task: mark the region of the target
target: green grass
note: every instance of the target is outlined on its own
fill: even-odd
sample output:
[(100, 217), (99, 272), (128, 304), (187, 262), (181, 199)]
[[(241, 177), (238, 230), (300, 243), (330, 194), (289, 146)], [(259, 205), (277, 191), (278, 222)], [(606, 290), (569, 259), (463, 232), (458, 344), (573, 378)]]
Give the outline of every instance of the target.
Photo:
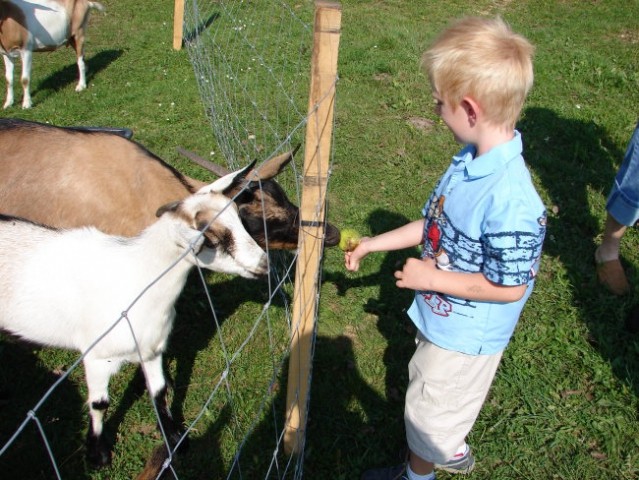
[[(639, 338), (623, 331), (624, 316), (639, 300), (637, 288), (628, 298), (616, 299), (597, 286), (592, 258), (605, 218), (605, 199), (639, 113), (639, 2), (635, 0), (579, 1), (457, 1), (435, 2), (348, 0), (343, 5), (333, 163), (329, 191), (329, 221), (368, 235), (383, 232), (415, 218), (457, 146), (443, 124), (434, 116), (428, 84), (419, 69), (420, 54), (450, 20), (465, 14), (499, 14), (536, 45), (535, 84), (518, 127), (524, 136), (525, 155), (550, 215), (542, 267), (536, 287), (505, 356), (490, 395), (470, 437), (478, 462), (471, 479), (630, 479), (639, 478)], [(414, 331), (405, 314), (412, 294), (396, 289), (392, 275), (397, 263), (417, 250), (371, 255), (358, 273), (345, 273), (341, 251), (330, 249), (325, 254), (304, 469), (306, 479), (357, 479), (364, 468), (398, 463), (404, 443), (403, 400)], [(177, 145), (205, 155), (217, 149), (186, 52), (171, 50), (173, 2), (143, 0), (135, 4), (105, 0), (107, 14), (93, 14), (88, 32), (89, 89), (75, 93), (75, 65), (71, 49), (33, 56), (33, 110), (14, 108), (0, 114), (62, 125), (107, 125), (132, 127), (135, 139), (186, 173), (206, 177), (201, 171), (176, 154)], [(82, 371), (75, 372), (43, 409), (42, 416), (55, 445), (64, 479), (130, 479), (138, 472), (158, 439), (149, 402), (136, 385), (134, 367), (128, 367), (113, 381), (109, 429), (117, 440), (113, 467), (97, 474), (84, 467), (82, 445), (86, 425)], [(223, 478), (238, 437), (236, 418), (246, 419), (262, 399), (261, 383), (272, 371), (258, 359), (261, 350), (252, 343), (233, 380), (247, 385), (231, 405), (219, 399), (211, 405), (202, 428), (192, 434), (192, 449), (178, 465), (179, 479)], [(180, 301), (167, 364), (177, 383), (174, 395), (188, 418), (199, 409), (220, 363), (219, 341), (200, 289), (188, 289)], [(18, 407), (31, 406), (77, 354), (51, 349), (35, 349), (7, 341), (1, 343), (0, 383), (10, 386), (11, 401), (0, 409), (0, 438), (25, 415)], [(250, 323), (265, 300), (265, 290), (253, 283), (214, 275), (207, 277), (213, 291), (234, 292), (215, 299), (224, 319), (223, 337), (233, 344), (236, 327)], [(52, 478), (41, 442), (32, 426), (16, 445), (15, 458), (0, 457), (0, 473), (8, 478)], [(271, 446), (265, 426), (260, 424), (247, 443), (247, 478), (263, 478)], [(632, 285), (639, 285), (639, 237), (634, 229), (624, 239), (622, 254)], [(285, 376), (274, 399), (276, 412), (282, 412)]]

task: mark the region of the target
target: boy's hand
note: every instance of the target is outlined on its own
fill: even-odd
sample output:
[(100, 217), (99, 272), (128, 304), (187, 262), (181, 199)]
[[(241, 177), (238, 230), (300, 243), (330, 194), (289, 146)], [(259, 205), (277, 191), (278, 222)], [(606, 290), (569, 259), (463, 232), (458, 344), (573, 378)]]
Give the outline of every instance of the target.
[(400, 288), (405, 288), (415, 290), (432, 290), (429, 286), (431, 283), (432, 276), (437, 270), (436, 261), (431, 258), (417, 259), (419, 258), (408, 258), (405, 263), (402, 270), (396, 271), (394, 275), (397, 280), (396, 286)]
[(346, 269), (350, 271), (357, 271), (359, 268), (360, 260), (364, 258), (368, 253), (367, 248), (362, 246), (371, 239), (368, 237), (362, 237), (359, 244), (354, 250), (345, 252), (345, 257), (344, 255)]

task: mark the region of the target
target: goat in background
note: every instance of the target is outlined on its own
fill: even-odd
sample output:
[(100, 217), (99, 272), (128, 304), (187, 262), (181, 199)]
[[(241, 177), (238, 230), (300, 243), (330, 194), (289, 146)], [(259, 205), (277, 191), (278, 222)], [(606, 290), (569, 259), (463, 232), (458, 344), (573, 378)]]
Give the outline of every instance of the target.
[(236, 184), (243, 184), (250, 167), (228, 175), (183, 200), (163, 206), (157, 212), (159, 219), (136, 237), (128, 238), (107, 235), (92, 227), (68, 230), (58, 230), (15, 217), (0, 215), (0, 328), (23, 339), (43, 345), (82, 351), (87, 385), (90, 422), (87, 437), (87, 458), (95, 467), (110, 463), (111, 453), (103, 434), (103, 418), (109, 404), (108, 389), (109, 378), (126, 362), (141, 363), (149, 392), (158, 409), (160, 423), (172, 446), (181, 438), (180, 426), (174, 421), (167, 405), (167, 384), (163, 371), (162, 359), (175, 316), (175, 304), (187, 280), (188, 273), (194, 265), (217, 271), (253, 278), (267, 273), (268, 261), (266, 254), (243, 228), (235, 206), (222, 192)]
[(79, 92), (86, 88), (86, 66), (84, 60), (84, 46), (86, 30), (90, 11), (94, 9), (104, 11), (103, 4), (86, 0), (0, 0), (0, 52), (3, 56), (7, 86), (6, 98), (3, 108), (11, 107), (14, 102), (13, 80), (14, 74), (14, 58), (20, 56), (22, 65), (21, 80), (23, 88), (22, 109), (31, 108), (30, 82), (32, 59), (32, 52), (51, 51), (68, 44), (73, 47), (76, 53), (79, 79), (75, 90)]

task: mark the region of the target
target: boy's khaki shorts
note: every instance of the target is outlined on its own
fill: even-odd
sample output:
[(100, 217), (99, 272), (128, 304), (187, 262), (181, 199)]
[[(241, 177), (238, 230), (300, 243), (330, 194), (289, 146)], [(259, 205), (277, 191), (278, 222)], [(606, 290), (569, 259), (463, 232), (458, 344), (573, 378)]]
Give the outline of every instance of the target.
[(416, 351), (409, 364), (409, 386), (406, 394), (405, 413), (405, 421), (408, 445), (411, 451), (427, 461), (440, 464), (445, 463), (453, 457), (458, 448), (462, 446), (478, 415), (484, 402), (501, 359), (502, 352), (490, 355), (470, 355), (443, 349), (431, 343), (422, 336), (418, 334)]

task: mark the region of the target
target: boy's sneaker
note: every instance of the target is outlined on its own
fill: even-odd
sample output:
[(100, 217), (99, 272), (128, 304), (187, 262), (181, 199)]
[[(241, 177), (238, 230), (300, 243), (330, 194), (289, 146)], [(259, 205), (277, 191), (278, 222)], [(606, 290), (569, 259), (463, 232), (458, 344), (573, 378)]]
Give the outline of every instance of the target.
[(389, 467), (372, 469), (365, 471), (360, 478), (360, 480), (408, 480), (408, 476), (406, 470), (406, 464), (403, 464), (392, 467)]
[[(408, 475), (406, 471), (406, 463), (392, 467), (378, 468), (365, 471), (359, 480), (408, 480)], [(443, 470), (450, 473), (457, 474), (466, 474), (471, 473), (475, 465), (475, 460), (469, 447), (466, 453), (443, 464), (434, 464), (435, 469)]]
[(464, 455), (460, 455), (458, 458), (454, 458), (447, 462), (443, 464), (434, 464), (435, 469), (443, 470), (450, 473), (467, 474), (471, 472), (474, 469), (475, 461), (470, 448)]

